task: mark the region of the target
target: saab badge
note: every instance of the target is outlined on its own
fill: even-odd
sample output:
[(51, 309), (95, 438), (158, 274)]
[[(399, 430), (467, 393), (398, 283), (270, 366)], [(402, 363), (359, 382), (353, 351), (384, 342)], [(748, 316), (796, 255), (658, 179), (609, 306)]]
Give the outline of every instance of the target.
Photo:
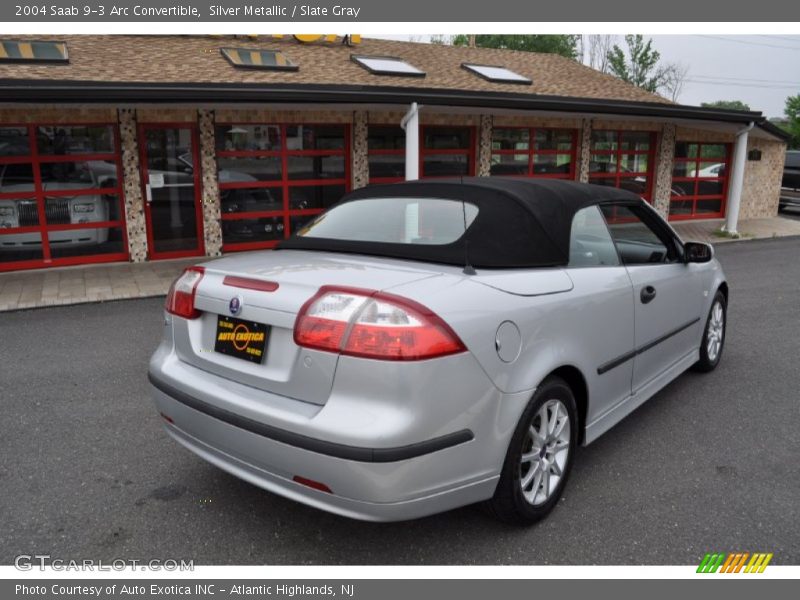
[(240, 313), (243, 303), (243, 299), (239, 296), (234, 296), (229, 303), (229, 310), (231, 314), (235, 316)]

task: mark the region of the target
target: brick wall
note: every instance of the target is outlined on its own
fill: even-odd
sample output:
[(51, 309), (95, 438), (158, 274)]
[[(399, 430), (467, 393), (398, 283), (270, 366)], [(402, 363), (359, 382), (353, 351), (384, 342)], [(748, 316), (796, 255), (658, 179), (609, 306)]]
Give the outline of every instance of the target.
[(30, 109), (26, 108), (0, 108), (0, 123), (13, 123), (20, 124), (41, 122), (58, 124), (77, 123), (91, 123), (96, 122), (117, 123), (117, 108), (100, 108), (78, 107), (66, 109), (62, 106), (47, 107)]
[(535, 116), (505, 115), (498, 115), (493, 118), (493, 123), (495, 127), (531, 127), (554, 128), (581, 129), (582, 124), (582, 119)]
[(202, 207), (204, 242), (205, 251), (207, 256), (221, 256), (222, 250), (221, 209), (217, 170), (215, 136), (215, 119), (214, 111), (202, 109), (197, 111), (199, 126), (199, 146), (202, 180)]
[(673, 164), (675, 152), (675, 142), (676, 128), (674, 124), (666, 123), (663, 128), (656, 149), (655, 181), (653, 191), (653, 206), (664, 218), (668, 218), (671, 198)]
[(351, 165), (352, 187), (354, 189), (365, 187), (369, 181), (368, 148), (368, 115), (366, 111), (356, 111), (353, 116), (353, 127), (351, 149), (352, 147)]
[(353, 119), (353, 111), (324, 110), (310, 110), (306, 111), (292, 110), (240, 109), (220, 109), (216, 111), (216, 123), (351, 123)]
[(129, 256), (131, 262), (143, 262), (147, 259), (148, 247), (139, 157), (138, 134), (136, 115), (136, 111), (132, 109), (119, 109), (119, 122), (121, 151), (122, 157), (124, 202)]
[(760, 150), (762, 154), (760, 161), (746, 160), (739, 219), (751, 218), (772, 217), (777, 215), (780, 193), (781, 181), (784, 165), (786, 146), (783, 142), (755, 138), (751, 135), (748, 140), (748, 152), (752, 150)]
[(583, 119), (581, 125), (580, 133), (578, 143), (577, 155), (578, 159), (578, 167), (576, 171), (576, 176), (578, 181), (585, 183), (589, 182), (589, 175), (591, 151), (591, 140), (592, 124), (591, 119)]
[(481, 177), (490, 176), (491, 172), (492, 139), (493, 125), (493, 117), (490, 115), (481, 115), (481, 122), (478, 133), (478, 147), (476, 171), (476, 175)]
[[(468, 126), (480, 126), (481, 122), (481, 116), (477, 114), (460, 114), (438, 113), (427, 112), (423, 109), (419, 114), (420, 123), (423, 125), (445, 125)], [(382, 124), (399, 125), (406, 112), (402, 111), (369, 111), (368, 116), (368, 122), (371, 124)]]
[(139, 123), (169, 123), (173, 122), (190, 123), (195, 123), (197, 119), (197, 110), (190, 108), (141, 108), (137, 110), (137, 119)]
[(735, 141), (735, 134), (731, 132), (724, 132), (681, 127), (676, 127), (676, 141), (696, 142), (707, 143), (729, 143), (733, 144)]

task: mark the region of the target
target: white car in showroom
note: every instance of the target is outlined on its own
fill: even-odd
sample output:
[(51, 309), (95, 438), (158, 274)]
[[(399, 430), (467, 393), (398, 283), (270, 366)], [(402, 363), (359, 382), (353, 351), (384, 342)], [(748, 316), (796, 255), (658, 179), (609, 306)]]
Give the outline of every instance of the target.
[[(48, 193), (106, 187), (116, 185), (109, 182), (109, 171), (116, 168), (101, 161), (69, 163), (42, 163), (40, 169), (42, 190), (45, 196), (45, 214), (40, 216), (34, 187), (32, 167), (29, 163), (0, 165), (0, 193), (9, 194), (30, 195), (26, 197), (11, 199), (0, 199), (0, 229), (38, 226), (44, 222), (50, 225), (76, 224), (100, 222), (111, 220), (109, 203), (100, 194), (48, 195)], [(49, 231), (48, 238), (51, 246), (72, 247), (103, 244), (108, 240), (108, 228), (87, 228), (83, 229)], [(39, 231), (5, 235), (0, 238), (0, 250), (16, 250), (41, 247), (42, 240)]]

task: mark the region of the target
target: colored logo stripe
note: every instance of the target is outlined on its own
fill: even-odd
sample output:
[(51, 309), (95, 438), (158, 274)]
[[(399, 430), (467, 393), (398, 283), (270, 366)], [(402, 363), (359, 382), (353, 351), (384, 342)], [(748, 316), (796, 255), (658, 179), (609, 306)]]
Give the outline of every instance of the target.
[(744, 571), (746, 573), (762, 573), (770, 561), (773, 555), (772, 553), (767, 554), (763, 553), (754, 554)]
[(741, 572), (748, 573), (763, 573), (773, 556), (773, 553), (754, 553), (740, 552), (738, 553), (706, 553), (696, 571), (698, 573), (737, 573)]
[(704, 557), (697, 569), (697, 573), (714, 573), (722, 563), (725, 557), (725, 553), (707, 553)]

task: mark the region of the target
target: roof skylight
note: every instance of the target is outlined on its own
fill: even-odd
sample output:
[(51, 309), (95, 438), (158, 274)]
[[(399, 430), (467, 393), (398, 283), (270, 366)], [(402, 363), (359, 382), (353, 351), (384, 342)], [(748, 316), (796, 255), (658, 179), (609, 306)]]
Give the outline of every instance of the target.
[(7, 62), (22, 63), (35, 62), (68, 63), (69, 61), (66, 42), (39, 41), (26, 41), (0, 40), (0, 62)]
[(296, 71), (300, 68), (293, 64), (283, 52), (279, 51), (251, 48), (239, 48), (227, 47), (219, 49), (223, 55), (234, 67), (253, 69)]
[(482, 65), (467, 63), (463, 63), (462, 67), (471, 72), (489, 81), (499, 83), (511, 83), (527, 85), (532, 85), (532, 80), (509, 69), (501, 66)]
[(352, 55), (351, 59), (358, 64), (372, 73), (379, 75), (407, 76), (416, 77), (425, 77), (426, 73), (402, 59), (394, 57), (378, 56), (364, 56)]

